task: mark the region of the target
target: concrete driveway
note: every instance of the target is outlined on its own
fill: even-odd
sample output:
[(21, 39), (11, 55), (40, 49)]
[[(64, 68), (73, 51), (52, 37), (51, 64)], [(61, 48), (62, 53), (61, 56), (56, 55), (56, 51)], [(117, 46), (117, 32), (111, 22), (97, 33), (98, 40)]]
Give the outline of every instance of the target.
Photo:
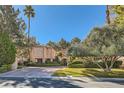
[(50, 75), (56, 70), (64, 68), (64, 67), (32, 67), (25, 67), (27, 68), (20, 69), (13, 71), (8, 72), (1, 74), (0, 75), (0, 87), (3, 88), (3, 87), (16, 88), (28, 87), (31, 88), (124, 88), (124, 78), (107, 78), (85, 77), (69, 77), (71, 76), (65, 77), (54, 77)]
[(0, 77), (16, 77), (31, 78), (35, 78), (33, 77), (38, 78), (48, 78), (52, 76), (50, 75), (54, 74), (52, 73), (59, 69), (65, 68), (63, 67), (24, 67), (26, 68), (18, 69), (13, 71), (5, 72), (7, 73), (0, 74)]

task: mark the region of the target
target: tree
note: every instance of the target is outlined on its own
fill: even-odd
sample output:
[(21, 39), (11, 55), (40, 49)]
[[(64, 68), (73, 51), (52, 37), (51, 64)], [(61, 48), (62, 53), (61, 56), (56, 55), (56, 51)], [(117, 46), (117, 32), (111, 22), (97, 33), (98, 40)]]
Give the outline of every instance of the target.
[(29, 57), (29, 62), (30, 60), (30, 48), (29, 43), (30, 45), (30, 38), (29, 40), (30, 36), (30, 21), (31, 17), (34, 17), (35, 15), (34, 9), (33, 9), (31, 5), (27, 6), (25, 6), (24, 13), (24, 15), (26, 15), (28, 19), (28, 47), (29, 47), (28, 51)]
[(68, 56), (77, 57), (88, 56), (89, 55), (87, 50), (83, 48), (83, 46), (81, 44), (76, 46), (75, 45), (70, 47), (68, 50)]
[(16, 42), (17, 41), (23, 37), (22, 33), (23, 33), (26, 27), (24, 20), (21, 20), (23, 19), (18, 17), (18, 16), (20, 12), (19, 9), (15, 10), (11, 5), (6, 5), (2, 6), (1, 4), (0, 9), (0, 32), (3, 32), (8, 33), (9, 36), (13, 41), (15, 44)]
[(30, 40), (30, 44), (28, 45), (32, 46), (37, 45), (36, 37), (33, 37), (33, 36), (29, 38)]
[(59, 46), (63, 51), (63, 49), (67, 49), (70, 45), (71, 44), (62, 38), (59, 42), (59, 44), (58, 42)]
[[(90, 55), (89, 50), (83, 47), (82, 44), (77, 44), (79, 45), (74, 45), (69, 48), (67, 54), (69, 57), (71, 62), (74, 62), (72, 61), (76, 58), (81, 59), (79, 58), (84, 59), (85, 58), (86, 60), (86, 57), (88, 61), (91, 56), (91, 53)], [(90, 56), (90, 57), (89, 58), (89, 56)]]
[(16, 44), (17, 42), (16, 47), (17, 54), (16, 52), (16, 57), (20, 59), (21, 58), (23, 62), (23, 58), (28, 58), (28, 46), (27, 48), (28, 44), (27, 39), (28, 41), (28, 39), (25, 33), (23, 33), (23, 35), (22, 39), (17, 41)]
[(5, 65), (6, 63), (6, 65), (14, 63), (16, 54), (16, 50), (14, 45), (11, 39), (10, 39), (8, 34), (4, 32), (0, 32), (0, 66)]
[(26, 41), (25, 43), (26, 39), (25, 37), (26, 37), (24, 30), (25, 32), (26, 26), (26, 25), (23, 19), (18, 16), (20, 12), (19, 9), (15, 10), (11, 5), (7, 6), (9, 5), (3, 5), (5, 6), (0, 6), (0, 33), (6, 33), (11, 40), (14, 44), (16, 49), (16, 56), (17, 58), (21, 56), (19, 55), (23, 52), (19, 52), (21, 51), (25, 49), (26, 48), (24, 48), (27, 43)]
[(76, 37), (71, 40), (71, 44), (78, 44), (82, 41), (77, 37)]
[(118, 27), (123, 27), (124, 23), (124, 15), (123, 11), (124, 9), (124, 5), (115, 5), (111, 6), (111, 10), (110, 8), (111, 13), (113, 16), (113, 25), (117, 26)]
[(49, 46), (56, 50), (57, 51), (61, 50), (60, 49), (59, 45), (55, 42), (49, 41), (47, 44), (47, 46)]
[[(124, 55), (124, 34), (123, 30), (116, 27), (106, 26), (105, 27), (99, 28), (94, 28), (86, 39), (83, 43), (83, 46), (87, 49), (88, 49), (90, 53), (89, 53), (90, 55), (89, 56), (93, 55), (95, 57), (93, 58), (100, 59), (105, 64), (106, 68), (101, 67), (98, 63), (99, 62), (95, 62), (97, 65), (105, 71), (109, 72), (113, 66), (114, 64), (118, 59), (119, 58)], [(109, 65), (106, 63), (108, 62), (112, 63)], [(120, 34), (121, 32), (121, 36)]]
[(110, 14), (109, 5), (106, 5), (106, 19), (108, 26), (111, 22), (110, 21)]

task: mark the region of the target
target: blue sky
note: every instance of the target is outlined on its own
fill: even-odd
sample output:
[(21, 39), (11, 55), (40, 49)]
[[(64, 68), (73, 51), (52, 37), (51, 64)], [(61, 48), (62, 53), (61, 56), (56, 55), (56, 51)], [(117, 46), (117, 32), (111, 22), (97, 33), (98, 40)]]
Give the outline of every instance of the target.
[[(84, 40), (87, 36), (93, 27), (97, 26), (101, 26), (104, 25), (105, 21), (105, 9), (106, 7), (101, 5), (97, 6), (93, 5), (86, 6), (86, 5), (79, 6), (75, 6), (67, 5), (69, 6), (60, 5), (62, 6), (39, 5), (40, 6), (36, 5), (38, 6), (33, 6), (34, 10), (35, 10), (36, 14), (35, 18), (32, 18), (31, 21), (31, 35), (36, 37), (37, 41), (41, 43), (41, 44), (45, 44), (50, 40), (56, 42), (63, 38), (68, 41), (72, 41), (70, 40), (75, 37), (79, 37), (82, 40)], [(27, 19), (24, 15), (23, 10), (25, 6), (15, 6), (15, 7), (20, 9), (21, 10), (21, 14), (20, 14), (27, 24)]]

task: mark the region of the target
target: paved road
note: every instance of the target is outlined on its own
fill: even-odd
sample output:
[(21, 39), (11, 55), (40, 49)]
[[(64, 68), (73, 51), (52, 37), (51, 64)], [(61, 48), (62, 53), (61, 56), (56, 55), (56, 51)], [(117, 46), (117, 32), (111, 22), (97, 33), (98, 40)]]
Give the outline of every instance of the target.
[(62, 69), (64, 67), (58, 68), (60, 67), (54, 67), (50, 68), (50, 67), (35, 68), (29, 67), (30, 68), (25, 68), (18, 70), (5, 73), (1, 74), (0, 75), (0, 87), (3, 88), (3, 87), (16, 88), (26, 87), (33, 88), (86, 88), (84, 87), (91, 88), (120, 88), (124, 88), (124, 79), (122, 78), (123, 79), (115, 78), (117, 79), (105, 78), (98, 78), (82, 77), (52, 77), (51, 75), (54, 71), (58, 69)]

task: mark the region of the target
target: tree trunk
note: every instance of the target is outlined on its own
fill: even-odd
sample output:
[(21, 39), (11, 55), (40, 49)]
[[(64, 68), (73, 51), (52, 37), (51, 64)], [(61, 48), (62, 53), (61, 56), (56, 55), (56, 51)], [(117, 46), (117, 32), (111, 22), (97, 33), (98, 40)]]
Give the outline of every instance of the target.
[(117, 56), (113, 56), (115, 57), (112, 57), (111, 61), (111, 65), (109, 67), (110, 72), (112, 68), (116, 60), (117, 60), (121, 57)]
[(110, 16), (109, 5), (106, 5), (106, 19), (108, 26), (110, 23)]
[(104, 69), (105, 72), (111, 72), (111, 69), (109, 68)]
[(109, 68), (107, 62), (107, 61), (103, 63), (105, 63), (105, 67), (107, 68), (104, 69), (108, 70)]
[(30, 16), (28, 19), (28, 53), (29, 59), (28, 60), (30, 63)]
[(114, 64), (118, 58), (121, 58), (118, 56), (112, 56), (109, 58), (111, 62), (110, 66), (105, 69), (106, 72), (111, 72), (111, 70)]
[(96, 63), (96, 65), (100, 68), (104, 70), (104, 68), (100, 65), (98, 64), (100, 63)]

